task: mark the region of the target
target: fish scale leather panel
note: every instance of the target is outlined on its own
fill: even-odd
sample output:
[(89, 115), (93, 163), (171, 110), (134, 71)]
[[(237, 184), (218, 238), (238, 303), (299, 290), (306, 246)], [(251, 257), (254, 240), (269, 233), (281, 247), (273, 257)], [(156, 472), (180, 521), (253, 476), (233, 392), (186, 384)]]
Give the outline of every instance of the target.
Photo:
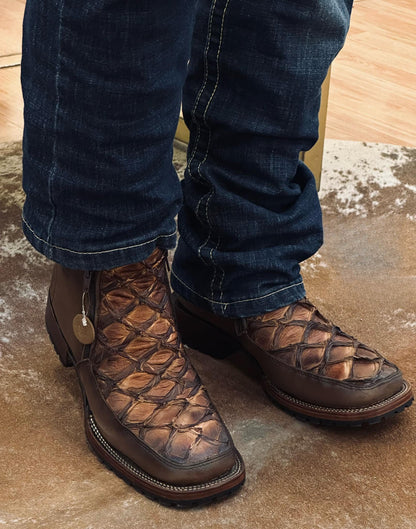
[(102, 395), (121, 423), (157, 453), (174, 461), (186, 464), (198, 463), (219, 456), (232, 447), (229, 435), (184, 351), (174, 323), (163, 251), (156, 250), (146, 261), (100, 273), (100, 296), (96, 326), (97, 338), (91, 354), (92, 363)]
[(387, 377), (398, 371), (398, 368), (389, 362), (376, 351), (361, 343), (351, 336), (346, 334), (324, 317), (318, 311), (309, 301), (305, 299), (261, 316), (246, 319), (246, 331), (251, 340), (263, 349), (268, 351), (285, 364), (313, 373), (337, 380), (361, 381), (366, 380), (375, 380)]

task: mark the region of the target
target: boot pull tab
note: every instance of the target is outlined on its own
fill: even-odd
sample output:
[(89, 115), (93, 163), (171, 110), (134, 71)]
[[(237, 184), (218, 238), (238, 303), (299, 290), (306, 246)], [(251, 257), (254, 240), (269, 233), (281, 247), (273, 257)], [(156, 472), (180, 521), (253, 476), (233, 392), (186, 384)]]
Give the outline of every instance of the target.
[(87, 315), (86, 306), (86, 298), (88, 295), (92, 275), (90, 271), (84, 273), (83, 290), (81, 301), (81, 314), (76, 315), (73, 320), (73, 331), (78, 341), (84, 345), (88, 345), (92, 343), (95, 339), (95, 330), (93, 324)]

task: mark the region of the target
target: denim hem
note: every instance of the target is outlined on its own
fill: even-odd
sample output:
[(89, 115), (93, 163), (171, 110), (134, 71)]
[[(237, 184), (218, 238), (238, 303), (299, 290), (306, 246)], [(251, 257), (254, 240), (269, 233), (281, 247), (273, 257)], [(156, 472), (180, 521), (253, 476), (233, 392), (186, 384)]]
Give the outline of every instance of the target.
[(209, 298), (199, 294), (183, 281), (178, 276), (172, 269), (171, 272), (171, 284), (174, 291), (192, 303), (202, 308), (207, 309), (216, 314), (227, 317), (233, 318), (257, 316), (277, 309), (304, 298), (306, 294), (302, 278), (300, 277), (294, 282), (286, 286), (282, 286), (271, 292), (266, 293), (260, 296), (250, 297), (248, 293), (244, 299), (225, 302), (220, 302)]
[(22, 216), (22, 224), (23, 232), (30, 243), (36, 250), (51, 260), (69, 268), (83, 270), (104, 270), (126, 265), (141, 261), (147, 258), (153, 251), (156, 247), (167, 250), (175, 247), (176, 243), (176, 231), (170, 234), (164, 235), (159, 235), (150, 240), (134, 243), (123, 247), (103, 250), (82, 252), (50, 244), (45, 240), (39, 236), (35, 232), (26, 220)]

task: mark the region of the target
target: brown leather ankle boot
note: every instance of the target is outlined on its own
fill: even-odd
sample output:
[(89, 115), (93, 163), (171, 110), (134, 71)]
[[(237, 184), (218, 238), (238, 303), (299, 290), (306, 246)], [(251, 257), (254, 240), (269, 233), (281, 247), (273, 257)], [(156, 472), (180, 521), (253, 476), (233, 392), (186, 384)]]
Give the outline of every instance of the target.
[(329, 321), (306, 299), (258, 316), (243, 318), (225, 318), (198, 307), (178, 296), (176, 304), (176, 312), (179, 329), (186, 344), (214, 356), (223, 356), (237, 349), (243, 349), (253, 356), (263, 372), (263, 383), (265, 390), (274, 402), (297, 417), (319, 424), (334, 425), (359, 426), (365, 423), (376, 423), (403, 410), (412, 404), (413, 392), (410, 384), (403, 379), (401, 371), (379, 353), (343, 331)]
[(143, 262), (102, 272), (87, 272), (71, 270), (55, 264), (46, 311), (46, 326), (56, 350), (65, 366), (76, 366), (84, 402), (86, 436), (94, 452), (119, 475), (145, 494), (172, 504), (184, 505), (198, 503), (226, 495), (244, 483), (244, 465), (225, 426), (185, 353), (173, 318), (167, 274), (165, 253), (157, 249)]

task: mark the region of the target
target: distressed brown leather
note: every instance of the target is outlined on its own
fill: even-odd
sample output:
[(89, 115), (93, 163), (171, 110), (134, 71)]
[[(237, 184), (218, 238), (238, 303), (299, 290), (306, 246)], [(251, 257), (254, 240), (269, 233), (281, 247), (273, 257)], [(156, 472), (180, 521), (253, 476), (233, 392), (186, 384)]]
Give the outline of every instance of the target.
[[(254, 356), (262, 370), (269, 386), (309, 405), (348, 410), (368, 407), (388, 399), (401, 391), (405, 385), (400, 370), (376, 351), (342, 331), (321, 314), (308, 300), (304, 299), (282, 308), (254, 317), (235, 319), (221, 317), (194, 305), (182, 298), (178, 298), (178, 316), (179, 328), (186, 338), (191, 325), (195, 336), (198, 332), (198, 324), (208, 336), (214, 336), (216, 330), (220, 330)], [(198, 339), (192, 345), (198, 348)], [(221, 345), (221, 339), (218, 335), (217, 342)], [(409, 388), (409, 400), (413, 396)], [(202, 335), (201, 344), (205, 341)]]
[(343, 332), (324, 317), (320, 313), (309, 301), (303, 300), (260, 316), (246, 318), (246, 333), (253, 343), (262, 349), (269, 351), (283, 363), (317, 375), (321, 375), (336, 380), (346, 380), (350, 381), (371, 380), (387, 378), (399, 370), (391, 364), (376, 351)]
[(163, 252), (155, 251), (151, 257), (142, 263), (101, 272), (100, 289), (96, 323), (97, 339), (90, 356), (94, 372), (103, 398), (123, 426), (129, 429), (135, 436), (160, 455), (172, 461), (188, 464), (199, 463), (222, 455), (232, 448), (230, 438), (221, 420), (183, 349), (181, 341), (175, 328), (167, 282)]
[[(72, 330), (72, 320), (81, 310), (82, 293), (85, 288), (85, 273), (55, 265), (50, 288), (50, 305), (48, 330), (62, 360), (69, 357), (76, 368), (87, 404), (101, 433), (109, 444), (139, 468), (161, 482), (181, 486), (205, 484), (218, 480), (211, 488), (222, 492), (242, 484), (244, 480), (244, 466), (228, 432), (185, 352), (175, 327), (166, 268), (166, 253), (157, 249), (143, 262), (106, 271), (92, 273), (86, 298), (87, 313), (95, 328), (95, 341), (90, 345), (84, 346), (77, 341)], [(200, 496), (209, 496), (210, 484), (203, 489), (195, 489)], [(167, 494), (166, 487), (161, 494)]]

